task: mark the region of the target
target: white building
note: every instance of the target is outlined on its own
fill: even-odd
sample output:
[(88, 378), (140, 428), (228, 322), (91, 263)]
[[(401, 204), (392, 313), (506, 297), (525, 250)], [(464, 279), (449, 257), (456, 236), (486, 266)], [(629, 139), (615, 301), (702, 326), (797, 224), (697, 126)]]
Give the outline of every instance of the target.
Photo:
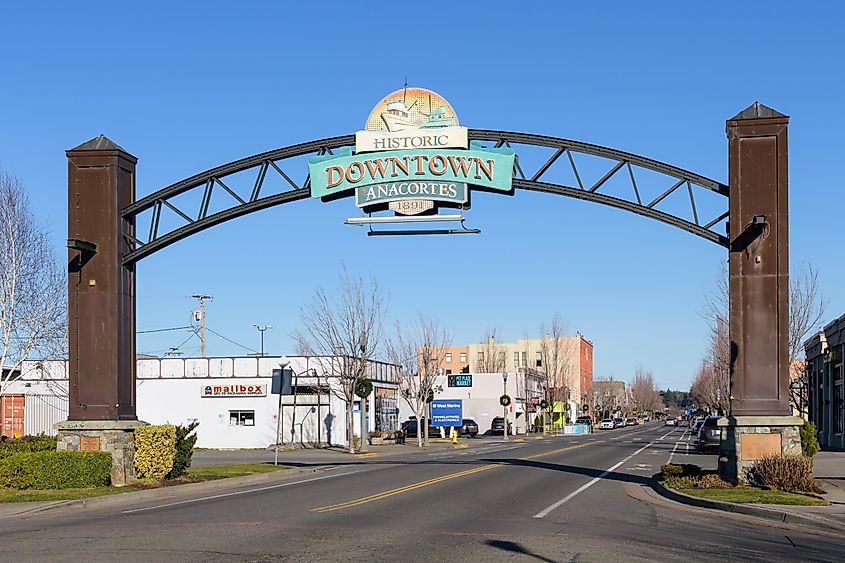
[[(463, 418), (475, 419), (481, 434), (491, 429), (492, 418), (504, 416), (505, 408), (500, 405), (500, 397), (506, 393), (511, 399), (511, 404), (507, 409), (507, 417), (515, 433), (525, 434), (533, 421), (526, 419), (526, 405), (538, 405), (543, 396), (544, 377), (540, 374), (520, 372), (508, 374), (506, 386), (503, 382), (503, 373), (444, 374), (436, 377), (433, 387), (436, 399), (462, 399)], [(414, 413), (404, 399), (400, 399), (399, 415), (401, 420), (406, 420)], [(535, 410), (529, 407), (529, 411)]]
[[(197, 448), (265, 448), (275, 443), (280, 397), (271, 393), (272, 370), (279, 368), (281, 357), (259, 357), (175, 358), (146, 358), (137, 360), (137, 415), (140, 420), (154, 424), (199, 422)], [(283, 444), (314, 445), (318, 444), (346, 445), (346, 403), (339, 397), (339, 382), (330, 368), (333, 359), (322, 357), (288, 357), (294, 376), (295, 394), (282, 396), (280, 431)], [(23, 367), (21, 377), (10, 384), (4, 395), (23, 401), (23, 422), (9, 425), (26, 434), (44, 433), (55, 434), (52, 425), (67, 418), (67, 361), (30, 362)], [(398, 427), (398, 386), (394, 365), (371, 361), (368, 377), (373, 381), (373, 392), (368, 400), (368, 430), (392, 430)], [(355, 435), (360, 435), (360, 402), (355, 402)]]

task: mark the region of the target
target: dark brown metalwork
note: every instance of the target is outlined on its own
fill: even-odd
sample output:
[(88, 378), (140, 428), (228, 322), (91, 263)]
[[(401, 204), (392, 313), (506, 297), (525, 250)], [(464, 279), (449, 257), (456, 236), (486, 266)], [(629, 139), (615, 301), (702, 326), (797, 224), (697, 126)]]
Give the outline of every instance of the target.
[[(684, 169), (626, 152), (582, 142), (547, 136), (504, 131), (470, 129), (469, 138), (475, 141), (487, 141), (494, 147), (513, 147), (517, 154), (513, 188), (565, 196), (610, 206), (629, 211), (669, 224), (726, 247), (729, 239), (719, 230), (728, 213), (727, 209), (706, 223), (700, 221), (694, 193), (703, 189), (728, 198), (728, 186)], [(127, 264), (134, 263), (190, 235), (235, 218), (260, 210), (310, 197), (310, 183), (307, 177), (300, 184), (291, 178), (295, 171), (285, 172), (283, 166), (289, 159), (312, 155), (332, 154), (333, 149), (354, 145), (354, 136), (346, 135), (303, 143), (263, 153), (223, 165), (180, 181), (147, 196), (125, 208), (122, 215), (129, 220), (149, 220), (149, 233), (145, 241), (125, 236), (126, 248), (122, 261)], [(666, 190), (644, 206), (634, 171), (634, 167), (655, 172), (666, 177)], [(572, 154), (588, 155), (609, 161), (607, 171), (587, 187), (584, 183), (585, 172), (579, 168)], [(687, 218), (655, 208), (665, 199), (684, 186), (689, 194), (690, 212)], [(578, 186), (568, 186), (545, 180), (551, 167), (565, 154)], [(522, 150), (556, 148), (553, 154), (530, 175), (526, 174), (519, 156)], [(628, 199), (600, 192), (616, 174), (624, 175), (631, 181)], [(247, 200), (222, 179), (253, 171), (256, 176), (247, 178), (252, 190)], [(188, 211), (173, 203), (175, 197), (196, 191), (196, 209)], [(216, 187), (229, 205), (223, 210), (209, 215), (209, 207)], [(283, 181), (284, 190), (268, 193), (263, 192), (269, 172), (270, 176), (278, 175)], [(162, 229), (160, 223), (163, 213), (178, 219), (175, 227)], [(150, 215), (141, 219), (143, 213)]]
[(67, 152), (68, 164), (68, 180), (69, 356), (69, 420), (136, 420), (135, 387), (135, 265), (123, 265), (122, 259), (125, 248), (124, 236), (135, 238), (134, 219), (123, 217), (121, 210), (134, 202), (136, 158), (102, 135)]
[(787, 343), (789, 286), (788, 271), (788, 199), (787, 133), (789, 118), (759, 103), (755, 104), (726, 122), (729, 146), (730, 212), (729, 220), (730, 240), (731, 415), (736, 416), (770, 416), (789, 415), (788, 347)]

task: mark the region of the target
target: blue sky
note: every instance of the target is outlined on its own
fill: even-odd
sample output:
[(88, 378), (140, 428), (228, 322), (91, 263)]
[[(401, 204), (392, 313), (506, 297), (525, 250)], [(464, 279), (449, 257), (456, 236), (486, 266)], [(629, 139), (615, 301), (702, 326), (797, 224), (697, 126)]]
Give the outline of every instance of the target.
[[(0, 164), (28, 186), (37, 216), (49, 226), (61, 256), (66, 236), (66, 160), (63, 151), (103, 133), (138, 157), (138, 195), (143, 196), (197, 172), (262, 151), (361, 129), (372, 106), (404, 82), (436, 90), (452, 103), (463, 125), (552, 135), (621, 149), (685, 168), (724, 182), (727, 176), (726, 119), (758, 100), (790, 116), (790, 237), (793, 262), (808, 261), (818, 268), (830, 319), (845, 312), (841, 283), (845, 268), (837, 253), (843, 182), (841, 177), (843, 74), (843, 8), (832, 2), (808, 9), (794, 3), (713, 2), (693, 8), (681, 3), (445, 2), (403, 6), (404, 20), (394, 18), (395, 3), (137, 3), (128, 7), (96, 2), (85, 5), (6, 3), (0, 9)], [(138, 265), (138, 330), (187, 325), (195, 304), (188, 296), (199, 291), (215, 296), (208, 308), (208, 327), (253, 350), (259, 346), (254, 324), (272, 324), (264, 346), (269, 353), (290, 353), (300, 310), (318, 285), (334, 287), (341, 261), (357, 274), (375, 277), (390, 297), (389, 319), (410, 320), (423, 311), (454, 330), (454, 343), (478, 341), (487, 327), (497, 327), (507, 340), (534, 334), (556, 312), (595, 344), (595, 376), (629, 379), (638, 365), (652, 369), (660, 386), (687, 387), (706, 345), (705, 301), (727, 256), (722, 248), (667, 225), (610, 208), (547, 195), (521, 194), (511, 197), (476, 194), (468, 223), (483, 235), (460, 237), (368, 237), (342, 220), (359, 214), (349, 199), (329, 204), (307, 201), (266, 210), (208, 230), (155, 254)], [(185, 341), (188, 332), (139, 335), (138, 351), (160, 353)], [(245, 349), (209, 334), (211, 355), (247, 353)], [(195, 337), (181, 348), (188, 354), (199, 352)]]

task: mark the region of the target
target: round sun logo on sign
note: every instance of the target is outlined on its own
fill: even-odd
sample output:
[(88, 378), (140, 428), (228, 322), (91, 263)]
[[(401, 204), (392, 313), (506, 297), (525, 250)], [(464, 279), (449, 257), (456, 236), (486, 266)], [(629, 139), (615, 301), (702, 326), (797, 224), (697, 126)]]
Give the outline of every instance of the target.
[(410, 129), (433, 129), (460, 125), (452, 107), (442, 96), (428, 89), (412, 87), (398, 90), (386, 96), (377, 104), (368, 117), (365, 128), (369, 131), (385, 131), (392, 132)]

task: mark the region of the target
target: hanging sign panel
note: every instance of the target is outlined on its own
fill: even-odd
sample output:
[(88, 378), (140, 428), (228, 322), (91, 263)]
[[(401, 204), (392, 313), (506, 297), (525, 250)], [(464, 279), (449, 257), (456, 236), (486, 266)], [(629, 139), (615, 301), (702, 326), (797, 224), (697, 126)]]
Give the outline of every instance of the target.
[(488, 147), (477, 141), (469, 141), (467, 128), (459, 125), (455, 112), (446, 100), (434, 92), (420, 88), (404, 88), (385, 97), (370, 113), (364, 129), (356, 133), (355, 147), (346, 147), (335, 152), (310, 158), (308, 163), (311, 198), (323, 198), (347, 195), (354, 191), (357, 206), (370, 212), (374, 209), (388, 209), (404, 215), (424, 213), (440, 206), (469, 208), (469, 194), (472, 186), (505, 192), (511, 192), (515, 157), (514, 151), (508, 147)]

